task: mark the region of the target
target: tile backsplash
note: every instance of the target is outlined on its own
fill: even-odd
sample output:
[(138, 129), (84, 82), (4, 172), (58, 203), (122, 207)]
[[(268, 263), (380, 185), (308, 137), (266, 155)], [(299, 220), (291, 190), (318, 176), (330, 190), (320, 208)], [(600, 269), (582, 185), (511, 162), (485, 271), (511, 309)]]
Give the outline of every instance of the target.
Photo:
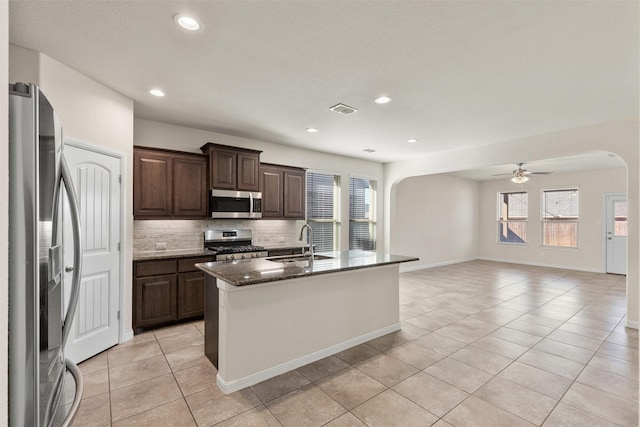
[(156, 244), (165, 242), (167, 251), (197, 250), (203, 248), (203, 231), (207, 229), (227, 229), (250, 228), (253, 236), (252, 244), (269, 247), (286, 246), (297, 246), (302, 244), (298, 240), (300, 230), (305, 221), (283, 220), (139, 220), (134, 222), (133, 248), (135, 253), (154, 251), (158, 250)]

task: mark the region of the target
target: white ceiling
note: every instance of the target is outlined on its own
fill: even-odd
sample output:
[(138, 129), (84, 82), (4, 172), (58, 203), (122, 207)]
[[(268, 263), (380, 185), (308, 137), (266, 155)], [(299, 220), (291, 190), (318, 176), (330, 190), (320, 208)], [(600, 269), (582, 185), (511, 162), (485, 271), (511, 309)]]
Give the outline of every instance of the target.
[[(530, 162), (524, 162), (523, 168), (530, 172), (548, 172), (554, 174), (586, 170), (617, 168), (625, 167), (625, 162), (613, 154), (601, 152), (593, 152), (584, 154)], [(458, 177), (480, 181), (491, 180), (508, 180), (511, 176), (494, 176), (498, 174), (512, 174), (517, 168), (517, 164), (510, 164), (508, 165), (499, 165), (478, 169), (458, 171), (449, 174)]]
[[(639, 30), (637, 1), (594, 2), (294, 1), (10, 1), (10, 42), (40, 51), (133, 99), (137, 117), (383, 162), (412, 158), (435, 152), (487, 144), (598, 123), (638, 117)], [(179, 13), (191, 13), (204, 23), (204, 30), (190, 34), (174, 25), (173, 16)], [(344, 117), (327, 109), (340, 101), (360, 111)], [(388, 105), (375, 105), (372, 100), (383, 93), (394, 98)], [(161, 87), (168, 95), (156, 99), (147, 93), (151, 87)], [(321, 129), (316, 135), (304, 132), (309, 126)], [(407, 144), (409, 138), (417, 138), (419, 143)], [(377, 150), (372, 155), (362, 151), (368, 148)]]

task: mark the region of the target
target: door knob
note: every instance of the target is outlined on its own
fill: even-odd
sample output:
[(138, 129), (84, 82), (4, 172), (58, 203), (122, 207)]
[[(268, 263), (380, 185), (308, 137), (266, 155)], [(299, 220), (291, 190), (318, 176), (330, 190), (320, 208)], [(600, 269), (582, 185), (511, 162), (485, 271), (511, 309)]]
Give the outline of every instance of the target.
[(65, 266), (65, 272), (70, 272), (74, 271), (74, 267), (70, 265), (66, 265), (68, 266)]

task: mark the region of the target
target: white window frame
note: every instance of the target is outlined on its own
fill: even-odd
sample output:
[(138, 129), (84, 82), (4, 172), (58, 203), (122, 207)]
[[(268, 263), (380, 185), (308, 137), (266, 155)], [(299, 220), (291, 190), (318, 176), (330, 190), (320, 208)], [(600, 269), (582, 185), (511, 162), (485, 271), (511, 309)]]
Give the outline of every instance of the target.
[(306, 182), (307, 190), (305, 191), (306, 203), (307, 208), (305, 213), (307, 222), (309, 223), (314, 230), (314, 245), (316, 245), (320, 239), (315, 233), (317, 229), (313, 227), (314, 223), (333, 223), (332, 231), (333, 239), (332, 251), (340, 251), (341, 231), (341, 195), (342, 177), (340, 173), (320, 170), (307, 170), (306, 180), (308, 180), (310, 174), (314, 174), (332, 176), (334, 181), (333, 194), (333, 219), (318, 218), (314, 218), (309, 215), (309, 208), (310, 204), (308, 198), (308, 193), (309, 185), (308, 181)]
[[(580, 201), (580, 190), (579, 186), (567, 186), (565, 187), (541, 189), (540, 214), (541, 225), (540, 234), (541, 232), (540, 238), (541, 246), (545, 248), (556, 249), (575, 250), (579, 249), (579, 237)], [(578, 198), (578, 209), (577, 216), (573, 219), (547, 219), (545, 213), (545, 193), (550, 192), (561, 192), (566, 191), (568, 192), (575, 191)], [(545, 243), (545, 224), (571, 224), (576, 223), (575, 230), (575, 246), (557, 245)], [(567, 217), (571, 218), (575, 217)]]
[[(528, 228), (529, 215), (528, 204), (529, 195), (527, 190), (523, 190), (519, 191), (499, 191), (497, 194), (497, 223), (496, 234), (497, 244), (506, 245), (527, 246), (529, 241)], [(527, 198), (527, 211), (525, 219), (510, 219), (507, 212), (506, 219), (502, 219), (502, 211), (503, 195), (507, 194), (526, 194)], [(504, 224), (508, 227), (508, 223), (520, 223), (524, 224), (525, 234), (525, 242), (514, 242), (502, 241), (500, 237), (502, 225)]]
[(349, 203), (351, 203), (351, 179), (358, 179), (367, 180), (374, 183), (374, 187), (372, 193), (373, 197), (369, 205), (369, 219), (363, 219), (351, 218), (351, 206), (349, 206), (349, 250), (356, 249), (354, 250), (362, 249), (357, 247), (352, 247), (351, 242), (351, 236), (352, 224), (361, 223), (369, 223), (369, 240), (373, 242), (373, 249), (363, 249), (370, 251), (377, 251), (377, 215), (378, 179), (368, 176), (362, 176), (349, 174)]

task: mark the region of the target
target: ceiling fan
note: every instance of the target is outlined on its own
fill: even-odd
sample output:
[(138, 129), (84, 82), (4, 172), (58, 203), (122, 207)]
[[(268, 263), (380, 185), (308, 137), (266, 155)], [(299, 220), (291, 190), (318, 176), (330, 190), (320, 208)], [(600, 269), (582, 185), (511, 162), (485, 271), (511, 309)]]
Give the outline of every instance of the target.
[(517, 169), (513, 170), (512, 173), (496, 174), (492, 176), (507, 176), (511, 175), (511, 181), (517, 184), (523, 184), (529, 180), (529, 175), (537, 174), (542, 175), (550, 174), (553, 172), (530, 172), (526, 169), (523, 169), (524, 163), (517, 163)]

